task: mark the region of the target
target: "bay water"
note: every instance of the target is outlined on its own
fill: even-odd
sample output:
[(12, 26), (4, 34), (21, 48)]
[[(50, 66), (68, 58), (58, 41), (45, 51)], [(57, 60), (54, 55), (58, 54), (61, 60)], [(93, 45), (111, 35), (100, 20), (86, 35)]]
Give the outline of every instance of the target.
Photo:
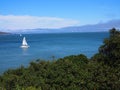
[[(89, 33), (53, 33), (35, 34), (22, 34), (22, 36), (18, 34), (2, 35), (0, 35), (0, 73), (2, 73), (8, 69), (14, 69), (20, 67), (21, 65), (26, 66), (28, 66), (31, 61), (34, 61), (38, 59), (47, 60), (52, 60), (53, 55), (56, 58), (54, 59), (61, 58), (62, 58), (69, 55), (73, 55), (84, 54), (89, 58), (93, 56), (94, 54), (98, 52), (98, 50), (99, 46), (103, 44), (103, 40), (109, 36), (108, 32), (91, 32)], [(27, 49), (23, 49), (19, 47), (21, 46), (23, 37), (26, 37), (27, 43), (31, 46)]]

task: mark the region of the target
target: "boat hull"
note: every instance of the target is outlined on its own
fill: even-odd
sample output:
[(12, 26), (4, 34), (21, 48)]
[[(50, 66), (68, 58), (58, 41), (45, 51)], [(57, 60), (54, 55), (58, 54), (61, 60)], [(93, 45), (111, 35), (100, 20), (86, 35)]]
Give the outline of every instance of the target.
[(30, 47), (26, 45), (22, 45), (21, 48), (28, 48)]

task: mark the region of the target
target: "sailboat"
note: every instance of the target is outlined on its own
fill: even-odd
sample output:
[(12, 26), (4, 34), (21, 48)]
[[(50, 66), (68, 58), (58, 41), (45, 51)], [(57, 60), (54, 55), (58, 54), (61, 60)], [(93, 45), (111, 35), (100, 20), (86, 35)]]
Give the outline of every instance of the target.
[(27, 43), (26, 38), (24, 36), (22, 43), (21, 48), (28, 48), (29, 46)]
[(22, 34), (19, 35), (22, 36)]

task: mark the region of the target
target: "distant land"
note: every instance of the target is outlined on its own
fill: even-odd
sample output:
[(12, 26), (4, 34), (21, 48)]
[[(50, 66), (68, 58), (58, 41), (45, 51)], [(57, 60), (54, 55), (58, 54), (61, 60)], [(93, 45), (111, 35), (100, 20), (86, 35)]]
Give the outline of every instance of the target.
[(10, 34), (11, 33), (5, 32), (1, 32), (0, 30), (0, 35), (6, 34)]
[(77, 27), (69, 27), (61, 28), (66, 31), (67, 30), (75, 32), (101, 32), (105, 31), (105, 32), (110, 30), (108, 29), (114, 28), (112, 27), (119, 28), (120, 28), (120, 20), (111, 20), (111, 21), (104, 23), (100, 23), (92, 25), (76, 26)]
[[(101, 22), (97, 24), (92, 25), (88, 24), (90, 25), (76, 26), (66, 27), (58, 29), (56, 29), (42, 28), (30, 29), (16, 30), (12, 31), (14, 33), (60, 33), (75, 32), (108, 32), (109, 30), (110, 29), (114, 27), (118, 29), (120, 29), (120, 20), (110, 20), (112, 21), (104, 22), (105, 23)], [(12, 30), (8, 30), (8, 32), (12, 32), (10, 31)]]

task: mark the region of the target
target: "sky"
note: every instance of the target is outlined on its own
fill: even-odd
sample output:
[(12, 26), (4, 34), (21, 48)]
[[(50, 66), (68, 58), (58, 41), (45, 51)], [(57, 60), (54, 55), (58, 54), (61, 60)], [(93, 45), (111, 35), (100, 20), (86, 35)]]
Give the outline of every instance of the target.
[(59, 28), (71, 26), (80, 26), (90, 24), (94, 24), (106, 22), (110, 20), (115, 20), (120, 19), (120, 0), (0, 0), (0, 30), (4, 30), (8, 29), (12, 30), (25, 29), (44, 28)]

